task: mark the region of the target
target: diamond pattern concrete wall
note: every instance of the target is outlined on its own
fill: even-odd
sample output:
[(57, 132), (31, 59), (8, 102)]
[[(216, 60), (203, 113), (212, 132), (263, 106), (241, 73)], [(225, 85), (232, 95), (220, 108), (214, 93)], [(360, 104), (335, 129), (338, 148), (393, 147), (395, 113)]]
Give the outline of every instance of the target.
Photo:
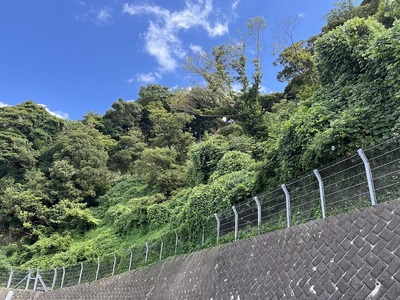
[[(292, 228), (229, 244), (161, 262), (151, 267), (92, 283), (47, 293), (16, 291), (13, 300), (42, 299), (105, 299), (205, 299), (209, 300), (286, 299), (400, 299), (400, 201), (393, 201), (358, 211), (300, 225)], [(0, 293), (0, 299), (4, 299), (7, 291), (3, 289)]]

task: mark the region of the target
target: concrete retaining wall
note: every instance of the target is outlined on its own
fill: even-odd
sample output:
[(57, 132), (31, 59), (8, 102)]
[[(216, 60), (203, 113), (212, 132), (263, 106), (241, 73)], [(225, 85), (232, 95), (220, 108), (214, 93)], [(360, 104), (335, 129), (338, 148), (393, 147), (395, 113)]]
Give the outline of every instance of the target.
[[(46, 293), (42, 292), (35, 293), (16, 290), (12, 300), (43, 299), (96, 299), (100, 300), (121, 299), (205, 299), (209, 300), (286, 299), (400, 299), (400, 201), (393, 201), (358, 211), (304, 224), (288, 229), (174, 258), (149, 267), (103, 280)], [(0, 300), (5, 299), (8, 290), (0, 290)]]

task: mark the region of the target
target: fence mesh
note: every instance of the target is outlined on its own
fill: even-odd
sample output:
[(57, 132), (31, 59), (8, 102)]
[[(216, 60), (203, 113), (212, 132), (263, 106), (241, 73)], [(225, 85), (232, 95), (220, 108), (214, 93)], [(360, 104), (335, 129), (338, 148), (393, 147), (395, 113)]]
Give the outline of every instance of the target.
[(202, 241), (203, 243), (202, 248), (207, 248), (212, 247), (217, 245), (217, 223), (216, 219), (214, 215), (207, 217), (204, 221), (204, 226), (203, 224), (204, 232), (204, 238)]
[(234, 241), (235, 237), (234, 233), (235, 223), (234, 211), (233, 211), (232, 207), (231, 207), (222, 211), (218, 214), (220, 221), (220, 243), (225, 243)]
[[(93, 281), (118, 274), (157, 262), (161, 259), (210, 247), (224, 243), (287, 227), (287, 217), (286, 196), (282, 186), (275, 189), (268, 191), (237, 204), (233, 207), (228, 207), (217, 214), (220, 224), (218, 236), (217, 218), (213, 215), (206, 217), (194, 228), (181, 228), (170, 232), (157, 239), (121, 252), (82, 262), (75, 265), (39, 271), (35, 269), (9, 268), (0, 267), (0, 287), (7, 287), (25, 289), (57, 289)], [(378, 203), (395, 199), (400, 197), (400, 137), (396, 137), (366, 149), (364, 152), (368, 160), (367, 166), (356, 151), (313, 172), (309, 172), (285, 185), (290, 197), (290, 225), (295, 225), (318, 219), (322, 217), (321, 197), (324, 196), (326, 217), (371, 205), (371, 194), (376, 197)], [(371, 174), (373, 187), (367, 180), (367, 174)], [(236, 227), (235, 210), (237, 214), (237, 237), (235, 233)], [(320, 175), (322, 179), (321, 187), (316, 174)], [(323, 185), (322, 194), (320, 189)]]
[(287, 224), (286, 221), (286, 198), (282, 188), (278, 188), (272, 191), (264, 193), (258, 196), (260, 202), (261, 208), (261, 233), (266, 233), (268, 232), (285, 228)]
[(241, 239), (257, 235), (259, 233), (258, 228), (258, 212), (257, 205), (254, 199), (250, 198), (241, 203), (236, 205), (235, 207), (237, 211), (238, 217), (238, 238)]
[(394, 199), (400, 196), (400, 188), (399, 184), (400, 180), (400, 136), (392, 139), (365, 150), (365, 154), (369, 159), (373, 176), (375, 191), (378, 203)]
[(0, 267), (0, 287), (3, 288), (7, 287), (7, 285), (10, 273), (10, 269), (2, 267)]
[(313, 172), (295, 181), (286, 185), (290, 195), (291, 221), (291, 225), (295, 225), (318, 219), (322, 217), (320, 199), (320, 193), (319, 184), (316, 176)]
[(359, 155), (356, 153), (348, 157), (340, 160), (329, 166), (319, 170), (324, 183), (326, 210), (326, 215), (330, 216), (350, 211), (355, 209), (364, 207), (370, 204), (368, 184), (364, 164)]
[(43, 289), (46, 288), (46, 290), (51, 290), (52, 288), (53, 283), (54, 279), (54, 269), (50, 269), (46, 270), (40, 270), (41, 279), (45, 285), (45, 287), (42, 286), (42, 284), (40, 285)]
[(81, 283), (85, 283), (90, 282), (96, 280), (96, 274), (98, 262), (97, 260), (88, 260), (90, 261), (82, 262), (82, 270)]

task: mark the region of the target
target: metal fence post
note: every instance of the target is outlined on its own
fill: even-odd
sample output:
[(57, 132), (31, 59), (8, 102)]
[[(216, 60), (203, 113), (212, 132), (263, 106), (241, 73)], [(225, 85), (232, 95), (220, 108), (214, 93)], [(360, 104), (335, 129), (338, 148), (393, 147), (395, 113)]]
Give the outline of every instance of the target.
[(256, 203), (257, 207), (257, 221), (258, 231), (258, 235), (262, 234), (261, 233), (261, 206), (259, 200), (257, 196), (255, 196), (254, 199)]
[(286, 198), (286, 206), (287, 224), (287, 228), (290, 228), (291, 224), (291, 218), (290, 201), (290, 196), (285, 184), (282, 184), (281, 186), (285, 194)]
[(315, 168), (314, 173), (317, 179), (319, 184), (320, 196), (321, 209), (322, 213), (322, 218), (324, 219), (326, 218), (325, 209), (325, 199), (324, 186), (322, 178), (317, 168), (316, 170)]
[(375, 192), (374, 185), (371, 168), (368, 159), (363, 150), (362, 148), (358, 149), (358, 153), (362, 160), (364, 164), (367, 178), (370, 196), (372, 206), (375, 206), (377, 202)]
[(202, 238), (201, 248), (205, 247), (204, 246), (205, 234), (205, 228), (203, 224)]
[(149, 247), (148, 242), (145, 243), (146, 247), (146, 252), (145, 259), (145, 263), (147, 263), (148, 259)]
[(13, 291), (9, 291), (5, 299), (6, 300), (11, 300), (14, 294), (14, 292)]
[(112, 272), (112, 276), (114, 276), (116, 265), (116, 258), (117, 260), (116, 255), (114, 252), (114, 259)]
[(160, 238), (161, 243), (160, 248), (160, 262), (162, 260), (163, 248), (163, 240), (161, 236)]
[(65, 268), (63, 265), (63, 271), (62, 278), (60, 286), (61, 290), (63, 287), (65, 276)]
[(133, 257), (133, 253), (131, 249), (130, 250), (130, 257), (128, 271), (131, 271)]
[(96, 273), (96, 276), (95, 280), (97, 281), (99, 276), (100, 264), (100, 258), (99, 256), (97, 260), (98, 262)]
[(238, 235), (238, 214), (236, 209), (235, 206), (232, 206), (232, 209), (234, 213), (235, 223), (235, 241), (237, 241)]
[(55, 285), (57, 276), (57, 268), (54, 268), (54, 274), (52, 284), (51, 290), (54, 290)]
[(34, 285), (33, 291), (36, 291), (37, 285), (39, 278), (40, 274), (39, 276), (39, 269), (36, 269), (36, 275)]
[(174, 230), (176, 239), (175, 240), (175, 256), (177, 254), (178, 240), (179, 238), (176, 230)]
[(25, 288), (25, 290), (28, 290), (30, 281), (31, 279), (31, 267), (28, 272), (27, 280)]
[(217, 241), (217, 245), (219, 244), (220, 228), (220, 221), (217, 213), (214, 214), (214, 215), (217, 222), (217, 239), (216, 237)]
[(10, 271), (9, 279), (8, 281), (7, 288), (10, 288), (11, 286), (13, 276), (13, 272), (14, 272), (13, 268), (11, 266)]
[(81, 266), (79, 278), (78, 283), (79, 286), (81, 283), (81, 282), (83, 271), (83, 262), (81, 262)]

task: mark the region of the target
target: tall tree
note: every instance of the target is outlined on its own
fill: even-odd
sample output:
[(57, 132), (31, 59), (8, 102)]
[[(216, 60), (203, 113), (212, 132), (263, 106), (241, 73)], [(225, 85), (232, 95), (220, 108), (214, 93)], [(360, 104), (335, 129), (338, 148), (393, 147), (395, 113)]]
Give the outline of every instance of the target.
[(190, 146), (193, 141), (193, 138), (186, 128), (193, 118), (193, 117), (188, 114), (180, 112), (169, 112), (162, 106), (160, 102), (155, 102), (148, 105), (149, 117), (152, 124), (151, 134), (152, 138), (150, 140), (152, 145), (156, 147), (167, 147), (171, 149), (174, 148), (177, 152), (178, 156), (176, 160), (182, 163), (186, 160), (186, 155)]
[(137, 172), (144, 180), (150, 188), (158, 192), (165, 193), (168, 197), (176, 189), (185, 185), (187, 181), (187, 175), (186, 168), (177, 164), (176, 162), (177, 158), (177, 152), (173, 149), (157, 147), (153, 149), (148, 148), (143, 151), (140, 158), (137, 162), (135, 166)]
[(327, 23), (321, 30), (325, 33), (343, 24), (347, 21), (355, 17), (356, 15), (356, 9), (354, 4), (354, 0), (337, 0), (334, 4), (335, 8), (333, 9), (326, 15), (324, 17)]
[[(142, 107), (137, 103), (133, 101), (125, 101), (122, 99), (120, 99), (112, 104), (112, 108), (106, 111), (105, 115), (103, 116), (105, 132), (106, 133), (117, 139), (122, 135), (127, 134), (132, 128), (138, 127), (141, 119), (142, 111)], [(96, 120), (92, 115), (91, 118), (92, 122)]]
[(264, 52), (265, 41), (264, 38), (264, 33), (267, 27), (267, 23), (263, 16), (249, 19), (245, 25), (247, 29), (247, 34), (250, 38), (254, 45), (255, 53), (255, 58), (253, 58), (252, 62), (254, 66), (255, 70), (252, 76), (254, 81), (250, 89), (254, 95), (256, 101), (258, 100), (259, 92), (260, 92), (262, 76), (263, 76), (262, 71), (262, 59)]
[(111, 169), (115, 171), (119, 171), (123, 174), (128, 173), (133, 171), (133, 167), (135, 162), (140, 158), (141, 152), (148, 146), (144, 142), (144, 137), (139, 129), (132, 129), (124, 135), (120, 136), (119, 140), (113, 149), (110, 153), (110, 158), (108, 164)]
[(169, 90), (169, 88), (164, 86), (153, 84), (148, 85), (140, 88), (139, 97), (135, 102), (143, 107), (140, 121), (139, 126), (147, 142), (152, 136), (152, 123), (149, 117), (150, 114), (149, 109), (152, 105), (161, 105), (168, 113), (171, 109), (171, 99), (173, 95)]
[(96, 130), (80, 123), (71, 123), (60, 136), (50, 150), (53, 158), (49, 174), (50, 178), (49, 187), (52, 191), (53, 196), (58, 200), (64, 199), (68, 199), (73, 202), (83, 202), (93, 206), (96, 197), (104, 193), (110, 185), (110, 173), (107, 168), (108, 155), (102, 140), (102, 134)]
[[(250, 19), (245, 25), (246, 29), (245, 33), (240, 36), (239, 40), (224, 44), (218, 47), (214, 47), (212, 52), (208, 53), (201, 51), (194, 55), (187, 58), (186, 65), (186, 69), (193, 74), (202, 77), (207, 83), (206, 87), (211, 93), (215, 95), (218, 102), (219, 110), (225, 112), (224, 116), (239, 122), (243, 125), (248, 133), (261, 137), (265, 136), (265, 129), (264, 114), (259, 100), (262, 76), (262, 59), (264, 47), (264, 35), (267, 25), (263, 16)], [(250, 85), (246, 72), (247, 62), (247, 47), (250, 43), (253, 47), (255, 56), (252, 61), (254, 69), (252, 76), (253, 81)], [(233, 88), (238, 85), (241, 88)]]

